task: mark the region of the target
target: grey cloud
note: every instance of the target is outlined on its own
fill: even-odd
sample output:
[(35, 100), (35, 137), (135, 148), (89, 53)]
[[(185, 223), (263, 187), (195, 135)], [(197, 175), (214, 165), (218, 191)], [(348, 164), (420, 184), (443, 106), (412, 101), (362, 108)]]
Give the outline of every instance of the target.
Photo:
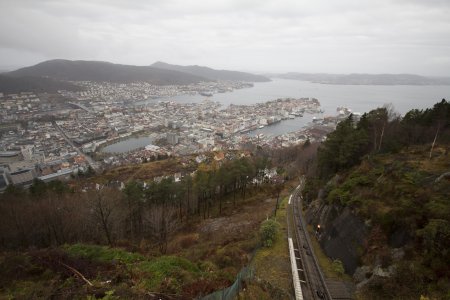
[(58, 1), (4, 0), (0, 2), (0, 11), (5, 12), (0, 20), (0, 59), (0, 65), (23, 65), (57, 57), (72, 59), (94, 59), (143, 65), (159, 60), (183, 64), (202, 64), (223, 68), (263, 71), (358, 72), (416, 73), (428, 75), (449, 75), (450, 65), (450, 1), (393, 0), (365, 1), (342, 0), (336, 1), (282, 0), (224, 0), (210, 1), (158, 0), (154, 1), (96, 0), (62, 0)]

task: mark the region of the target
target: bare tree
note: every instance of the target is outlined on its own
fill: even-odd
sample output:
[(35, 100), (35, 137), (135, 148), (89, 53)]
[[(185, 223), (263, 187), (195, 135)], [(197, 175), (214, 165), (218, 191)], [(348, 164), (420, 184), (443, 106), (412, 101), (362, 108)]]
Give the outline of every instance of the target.
[(112, 232), (114, 223), (114, 217), (118, 209), (118, 195), (116, 191), (106, 188), (100, 190), (96, 190), (88, 194), (88, 200), (94, 221), (99, 227), (103, 233), (109, 245), (113, 246), (114, 241)]
[(145, 224), (148, 225), (148, 233), (152, 239), (158, 244), (161, 253), (166, 253), (169, 236), (175, 231), (179, 224), (177, 217), (177, 208), (174, 206), (167, 206), (164, 204), (159, 204), (157, 205), (153, 205), (151, 209), (146, 210), (145, 215)]
[(429, 159), (431, 159), (432, 155), (432, 152), (435, 146), (436, 141), (439, 133), (440, 127), (440, 123), (438, 123), (438, 124), (435, 136), (431, 147), (429, 155)]

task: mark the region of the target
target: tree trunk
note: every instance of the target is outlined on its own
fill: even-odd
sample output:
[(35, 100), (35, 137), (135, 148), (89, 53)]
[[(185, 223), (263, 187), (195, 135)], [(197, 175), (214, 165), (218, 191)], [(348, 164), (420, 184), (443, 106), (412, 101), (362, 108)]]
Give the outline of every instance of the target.
[(179, 218), (181, 222), (183, 217), (182, 210), (182, 205), (181, 196), (179, 199)]
[(223, 186), (220, 186), (220, 189), (218, 197), (219, 197), (219, 214), (221, 217), (222, 209), (222, 193), (223, 195), (222, 190)]
[(236, 191), (237, 181), (236, 179), (234, 183), (233, 196), (233, 205), (235, 208), (236, 204)]
[(132, 200), (128, 199), (128, 215), (129, 219), (130, 231), (131, 241), (134, 241), (134, 228), (133, 215), (131, 201)]
[(432, 146), (430, 150), (429, 158), (430, 160), (432, 156), (432, 152), (434, 148), (436, 140), (437, 140), (437, 137), (439, 132), (440, 126), (438, 126), (435, 136), (433, 141)]
[(373, 151), (376, 152), (377, 148), (377, 132), (374, 128), (374, 146)]
[(187, 196), (187, 206), (186, 211), (187, 209), (186, 216), (186, 221), (189, 217), (190, 211), (190, 189), (188, 185)]
[(276, 205), (274, 213), (275, 218), (276, 216), (276, 214), (279, 207), (279, 200), (280, 192), (278, 192), (277, 196)]
[(105, 214), (104, 210), (101, 203), (101, 199), (99, 199), (99, 207), (98, 207), (100, 214), (103, 230), (104, 230), (108, 243), (111, 247), (113, 246), (111, 236), (110, 231), (108, 227), (108, 220), (110, 213), (110, 212)]
[(162, 254), (165, 254), (166, 250), (167, 240), (167, 233), (166, 222), (165, 217), (166, 219), (165, 209), (166, 211), (165, 204), (165, 200), (162, 205), (161, 217), (160, 230), (160, 250)]
[(381, 150), (382, 142), (384, 134), (385, 127), (386, 123), (383, 123), (382, 132), (381, 130), (380, 140), (378, 148), (378, 152), (379, 151)]

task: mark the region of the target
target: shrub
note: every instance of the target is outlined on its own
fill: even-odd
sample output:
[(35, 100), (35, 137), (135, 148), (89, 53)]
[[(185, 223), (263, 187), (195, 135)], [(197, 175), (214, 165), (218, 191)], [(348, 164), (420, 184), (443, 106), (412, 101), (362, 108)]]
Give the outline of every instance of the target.
[(332, 268), (334, 272), (340, 275), (342, 275), (346, 272), (345, 271), (343, 264), (339, 259), (335, 259), (332, 263)]
[(273, 219), (270, 219), (263, 222), (260, 228), (261, 240), (262, 244), (266, 247), (271, 247), (276, 239), (278, 233), (279, 227), (279, 223), (277, 222)]
[(180, 257), (172, 256), (162, 256), (149, 261), (145, 261), (138, 264), (134, 272), (141, 273), (140, 278), (142, 278), (141, 285), (142, 287), (152, 291), (158, 291), (174, 293), (180, 293), (183, 284), (188, 284), (192, 282), (201, 275), (200, 269), (194, 264), (188, 260)]
[(231, 266), (239, 268), (242, 264), (246, 263), (246, 253), (236, 245), (235, 244), (231, 244), (218, 250), (214, 256), (214, 262), (221, 268), (223, 268)]
[(199, 235), (198, 233), (194, 233), (185, 236), (180, 239), (180, 246), (183, 248), (188, 248), (197, 243), (199, 239)]

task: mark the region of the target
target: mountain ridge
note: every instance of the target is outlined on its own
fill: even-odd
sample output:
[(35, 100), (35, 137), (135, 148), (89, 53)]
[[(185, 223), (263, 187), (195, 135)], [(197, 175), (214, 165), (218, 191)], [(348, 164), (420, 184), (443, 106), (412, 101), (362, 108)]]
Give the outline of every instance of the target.
[(207, 78), (181, 72), (161, 69), (148, 66), (137, 66), (118, 64), (100, 61), (91, 61), (79, 60), (75, 61), (59, 59), (42, 62), (33, 66), (23, 68), (4, 74), (8, 76), (15, 77), (29, 76), (38, 77), (47, 77), (60, 80), (73, 81), (115, 82), (120, 83), (127, 83), (141, 81), (151, 83), (157, 85), (184, 84), (196, 83), (202, 81), (212, 81)]
[(163, 69), (183, 72), (199, 76), (210, 78), (216, 80), (231, 80), (238, 81), (261, 82), (267, 82), (271, 80), (266, 77), (261, 75), (257, 75), (245, 72), (225, 70), (218, 70), (203, 66), (195, 65), (191, 65), (185, 66), (169, 64), (161, 61), (158, 61), (150, 66), (153, 67)]
[(44, 91), (51, 92), (64, 89), (69, 90), (77, 90), (81, 89), (69, 81), (85, 81), (122, 83), (145, 82), (156, 85), (184, 85), (221, 80), (260, 82), (271, 81), (266, 77), (238, 71), (218, 70), (202, 66), (185, 66), (173, 65), (161, 62), (157, 62), (149, 66), (140, 66), (119, 64), (103, 61), (54, 59), (39, 63), (35, 65), (21, 68), (9, 72), (1, 73), (0, 82), (0, 92), (9, 93), (16, 93), (21, 91), (42, 92)]

